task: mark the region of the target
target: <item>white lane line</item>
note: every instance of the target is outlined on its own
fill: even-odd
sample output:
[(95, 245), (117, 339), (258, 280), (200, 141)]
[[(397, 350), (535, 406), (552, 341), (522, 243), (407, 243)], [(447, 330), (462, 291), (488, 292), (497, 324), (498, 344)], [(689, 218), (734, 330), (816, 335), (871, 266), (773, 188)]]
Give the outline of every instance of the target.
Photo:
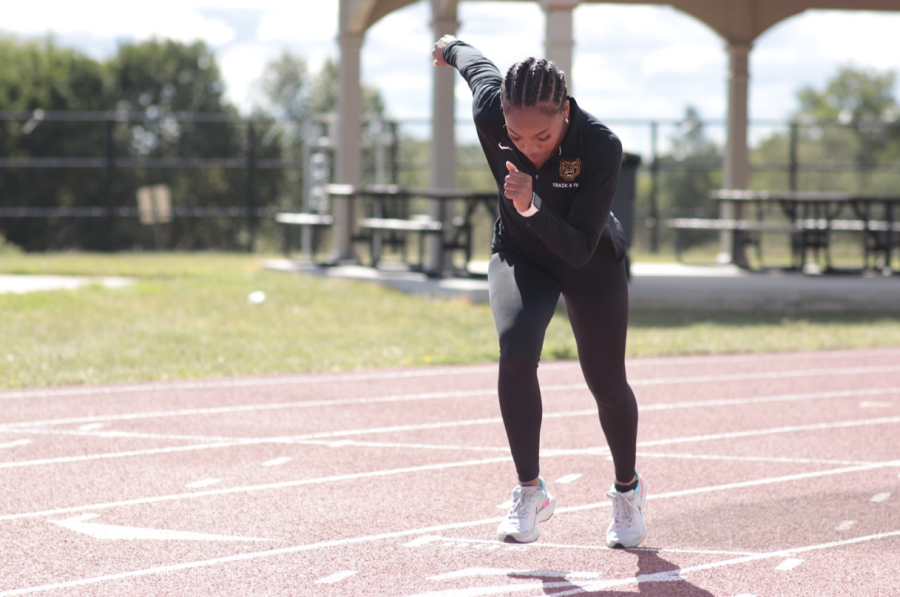
[[(0, 425), (0, 429), (14, 429), (24, 427), (138, 420), (153, 418), (196, 416), (205, 416), (217, 414), (227, 414), (321, 407), (433, 400), (452, 398), (477, 397), (496, 394), (496, 388), (465, 391), (451, 391), (388, 395), (384, 396), (323, 400), (296, 401), (272, 403), (262, 403), (174, 410), (154, 411), (109, 415), (89, 416), (69, 418), (19, 422)], [(584, 388), (584, 384), (571, 384), (563, 386), (550, 386), (548, 390)]]
[(511, 462), (511, 457), (497, 458), (425, 465), (418, 466), (339, 475), (328, 477), (313, 478), (264, 484), (215, 489), (187, 493), (173, 494), (80, 506), (60, 508), (26, 513), (0, 515), (0, 521), (5, 521), (57, 515), (92, 510), (99, 510), (126, 506), (139, 505), (205, 497), (292, 488), (300, 486), (372, 478), (395, 475), (501, 463)]
[[(82, 396), (95, 397), (103, 395), (111, 395), (148, 392), (166, 392), (192, 390), (209, 390), (225, 388), (257, 388), (278, 386), (309, 385), (324, 383), (409, 379), (451, 375), (455, 376), (464, 370), (466, 375), (496, 373), (497, 365), (450, 368), (421, 369), (410, 371), (367, 373), (355, 373), (323, 376), (307, 375), (298, 375), (266, 379), (260, 378), (190, 382), (155, 383), (100, 387), (16, 391), (0, 392), (0, 400), (58, 397)], [(547, 364), (541, 367), (564, 368), (572, 368), (572, 365), (561, 367)]]
[(592, 579), (600, 577), (602, 574), (595, 572), (579, 572), (556, 570), (546, 570), (499, 568), (472, 567), (432, 576), (428, 577), (428, 580), (453, 580), (463, 578), (482, 577), (489, 576), (514, 577), (518, 576), (552, 578), (583, 578)]
[(883, 502), (890, 498), (891, 494), (890, 492), (886, 492), (877, 494), (871, 498), (871, 502), (878, 503)]
[[(573, 590), (553, 593), (553, 597), (565, 597), (573, 595), (599, 591), (620, 586), (652, 582), (663, 582), (681, 579), (677, 577), (694, 572), (703, 571), (780, 557), (790, 557), (796, 554), (842, 547), (855, 544), (895, 537), (900, 537), (900, 531), (889, 532), (820, 544), (747, 556), (658, 573), (643, 574), (632, 577), (606, 581), (590, 582)], [(542, 585), (536, 585), (535, 589), (540, 589)]]
[(267, 438), (260, 440), (254, 440), (207, 443), (195, 445), (116, 452), (49, 458), (26, 461), (0, 462), (0, 469), (16, 468), (34, 466), (75, 463), (88, 461), (167, 454), (199, 450), (214, 449), (250, 445), (272, 443), (286, 443)]
[(105, 426), (103, 423), (93, 423), (89, 424), (85, 424), (78, 427), (78, 431), (93, 431), (101, 429)]
[[(498, 518), (457, 523), (357, 537), (334, 540), (250, 553), (245, 553), (205, 560), (178, 563), (170, 565), (30, 587), (0, 592), (0, 597), (7, 597), (84, 586), (117, 580), (169, 573), (236, 562), (293, 554), (335, 547), (346, 546), (424, 534), (497, 523)], [(610, 587), (665, 580), (674, 580), (671, 575), (678, 575), (779, 557), (790, 557), (796, 554), (839, 547), (900, 536), (900, 530), (839, 541), (747, 556), (660, 573), (648, 574), (627, 578), (588, 584), (573, 591), (554, 593), (554, 597), (587, 592)], [(540, 589), (547, 586), (541, 582), (531, 588)]]
[(85, 513), (76, 517), (64, 520), (50, 520), (49, 522), (75, 532), (89, 536), (96, 539), (106, 540), (133, 541), (193, 541), (216, 542), (268, 542), (272, 540), (250, 537), (213, 534), (188, 531), (161, 529), (115, 525), (88, 521), (95, 519), (100, 515), (93, 513)]
[(193, 489), (196, 488), (202, 488), (212, 486), (220, 483), (222, 481), (217, 478), (207, 478), (186, 484), (185, 487)]
[[(265, 378), (214, 380), (191, 382), (152, 383), (107, 387), (69, 388), (42, 390), (28, 390), (0, 391), (0, 400), (54, 397), (111, 395), (141, 392), (163, 392), (228, 388), (245, 388), (336, 383), (433, 377), (448, 375), (497, 374), (497, 365), (432, 368), (402, 371), (351, 373), (318, 376), (311, 374)], [(628, 359), (626, 363), (627, 368), (647, 366), (694, 364), (700, 366), (717, 363), (761, 362), (773, 359), (780, 363), (791, 360), (814, 360), (820, 362), (825, 359), (836, 359), (843, 360), (871, 355), (884, 356), (899, 352), (880, 349), (866, 352), (843, 351), (812, 353), (730, 355), (718, 357), (667, 357)], [(541, 363), (543, 371), (563, 371), (581, 369), (577, 362)], [(829, 369), (813, 370), (816, 375)]]
[(783, 571), (788, 571), (792, 570), (801, 564), (803, 561), (802, 559), (794, 558), (788, 558), (776, 566), (776, 570)]
[(579, 479), (584, 475), (577, 473), (572, 473), (574, 474), (569, 474), (559, 478), (555, 480), (555, 483), (562, 484), (569, 484)]
[[(659, 493), (651, 493), (647, 496), (648, 500), (668, 499), (700, 494), (776, 484), (780, 483), (873, 470), (880, 468), (900, 466), (900, 461), (890, 461), (874, 465), (866, 465), (796, 474), (739, 482), (696, 488)], [(577, 506), (557, 507), (554, 513), (559, 514), (592, 510), (611, 506), (608, 501), (590, 503)]]
[(683, 376), (629, 380), (629, 384), (633, 386), (666, 385), (676, 384), (717, 383), (733, 381), (743, 381), (777, 379), (790, 379), (808, 377), (839, 376), (850, 375), (854, 376), (881, 373), (889, 373), (900, 372), (900, 365), (887, 366), (813, 369), (743, 373), (717, 375)]
[(841, 531), (847, 531), (851, 529), (857, 522), (853, 520), (846, 520), (837, 525), (836, 530)]
[(753, 430), (694, 436), (680, 438), (646, 441), (637, 443), (638, 447), (669, 445), (692, 442), (709, 441), (742, 437), (748, 437), (804, 431), (816, 431), (864, 426), (900, 423), (900, 417), (883, 418), (804, 425), (790, 426), (778, 428)]
[[(387, 433), (493, 423), (498, 424), (503, 423), (501, 418), (479, 419), (442, 423), (348, 430), (296, 436), (260, 438), (236, 438), (232, 441), (196, 445), (69, 457), (0, 463), (0, 469), (105, 459), (138, 456), (205, 449), (274, 443), (304, 443), (315, 437), (338, 437), (344, 435), (362, 435), (372, 433)], [(900, 422), (900, 417), (881, 418), (745, 431), (699, 436), (695, 436), (638, 442), (637, 447), (660, 446), (692, 442), (711, 441), (725, 439), (802, 431), (818, 431), (836, 428), (889, 424)], [(544, 455), (608, 454), (608, 447), (577, 450), (556, 450), (541, 452)], [(595, 410), (545, 414), (544, 419), (580, 416), (585, 413), (596, 416)], [(339, 444), (325, 443), (334, 447), (354, 445), (352, 440), (345, 440)], [(509, 452), (506, 448), (497, 448), (496, 451)], [(402, 443), (394, 447), (403, 447)]]
[(29, 444), (33, 441), (30, 439), (20, 439), (22, 440), (17, 440), (10, 442), (0, 444), (0, 449), (14, 448), (24, 446)]
[[(22, 422), (0, 425), (0, 431), (17, 431), (31, 427), (99, 422), (129, 421), (159, 418), (166, 418), (235, 413), (342, 405), (386, 403), (495, 395), (497, 390), (482, 390), (446, 392), (435, 392), (366, 398), (263, 404), (239, 405), (223, 407), (132, 413)], [(646, 404), (641, 406), (642, 411), (650, 411), (762, 404), (777, 402), (792, 402), (838, 398), (884, 395), (900, 395), (900, 386), (893, 387), (800, 394), (795, 393), (760, 397)], [(544, 413), (544, 419), (562, 416), (596, 416), (596, 408), (558, 413)], [(542, 387), (542, 392), (584, 389), (583, 383)], [(483, 422), (497, 422), (500, 418), (479, 420), (474, 425)], [(447, 425), (460, 425), (459, 421)]]
[(893, 402), (868, 401), (864, 401), (859, 403), (859, 408), (888, 408), (893, 406)]
[(355, 575), (356, 571), (345, 570), (347, 571), (340, 571), (323, 578), (321, 578), (313, 582), (319, 584), (334, 584), (340, 582), (349, 578)]
[[(227, 488), (133, 499), (15, 514), (0, 515), (0, 522), (88, 511), (206, 497), (274, 490), (302, 486), (412, 473), (510, 462), (512, 457), (504, 457), (480, 460), (424, 465), (413, 467), (347, 474), (333, 476)], [(900, 466), (900, 460), (880, 463), (820, 471), (713, 486), (662, 493), (650, 494), (647, 499), (661, 499), (691, 495), (704, 492), (719, 491), (765, 485), (791, 481)], [(589, 510), (609, 506), (609, 501), (604, 501), (577, 506), (557, 508), (557, 513)]]
[(741, 462), (761, 462), (795, 464), (814, 464), (837, 465), (856, 465), (871, 464), (873, 461), (841, 460), (798, 458), (744, 456), (715, 455), (707, 454), (679, 453), (667, 453), (638, 451), (636, 455), (641, 457), (654, 458), (665, 458), (695, 460), (730, 461)]
[(262, 466), (270, 467), (283, 465), (294, 460), (290, 457), (281, 457), (272, 459), (262, 463)]
[[(503, 544), (495, 540), (490, 540), (452, 537), (440, 535), (425, 535), (403, 545), (411, 548), (420, 547), (431, 543), (442, 542), (460, 544), (478, 544), (502, 546)], [(637, 551), (659, 553), (672, 553), (733, 556), (742, 555), (754, 555), (760, 553), (756, 551), (734, 551), (660, 548), (633, 548), (627, 551)], [(621, 553), (620, 549), (610, 548), (604, 545), (582, 545), (541, 542), (528, 543), (517, 546), (529, 549), (547, 548), (598, 551), (613, 551)]]

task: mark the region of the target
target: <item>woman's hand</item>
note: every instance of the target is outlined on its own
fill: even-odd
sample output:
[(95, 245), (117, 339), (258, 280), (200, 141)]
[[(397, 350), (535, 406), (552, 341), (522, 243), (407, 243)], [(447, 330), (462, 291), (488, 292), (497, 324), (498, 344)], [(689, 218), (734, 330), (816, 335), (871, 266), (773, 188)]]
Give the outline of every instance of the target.
[(434, 59), (433, 64), (435, 66), (452, 66), (444, 59), (443, 55), (445, 48), (452, 42), (457, 40), (456, 36), (449, 35), (445, 35), (435, 43), (432, 54)]
[(506, 163), (509, 173), (505, 179), (504, 186), (504, 195), (513, 202), (517, 211), (524, 212), (530, 208), (532, 203), (533, 187), (532, 177), (525, 173), (518, 171), (514, 164), (508, 161)]

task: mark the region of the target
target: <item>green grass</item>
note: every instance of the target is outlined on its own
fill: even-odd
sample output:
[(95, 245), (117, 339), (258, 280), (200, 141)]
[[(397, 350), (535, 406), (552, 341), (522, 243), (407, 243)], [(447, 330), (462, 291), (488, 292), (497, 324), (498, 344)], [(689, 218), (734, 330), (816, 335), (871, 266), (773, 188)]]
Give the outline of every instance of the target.
[[(136, 283), (116, 290), (94, 285), (75, 290), (0, 295), (0, 387), (24, 387), (363, 369), (397, 366), (491, 362), (497, 359), (496, 337), (489, 306), (458, 300), (439, 300), (406, 295), (375, 285), (263, 271), (264, 256), (224, 254), (136, 254), (111, 256), (87, 254), (26, 255), (9, 253), (0, 255), (0, 273), (129, 276)], [(628, 357), (806, 350), (900, 345), (900, 315), (854, 314), (799, 316), (775, 313), (632, 312), (630, 322)], [(558, 312), (547, 332), (543, 360), (576, 358), (576, 347), (564, 312)], [(247, 295), (261, 289), (268, 298), (261, 304), (250, 304)]]

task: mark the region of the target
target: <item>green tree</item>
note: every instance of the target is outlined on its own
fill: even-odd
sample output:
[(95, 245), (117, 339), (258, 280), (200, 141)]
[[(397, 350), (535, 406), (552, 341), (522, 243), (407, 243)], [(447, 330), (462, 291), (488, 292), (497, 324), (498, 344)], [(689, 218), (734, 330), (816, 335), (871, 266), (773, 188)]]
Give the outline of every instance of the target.
[[(252, 177), (244, 165), (250, 162), (251, 154), (260, 160), (280, 160), (280, 148), (264, 139), (267, 122), (245, 123), (224, 97), (224, 84), (212, 52), (203, 42), (188, 44), (163, 39), (122, 44), (113, 58), (101, 63), (73, 50), (58, 48), (51, 38), (37, 42), (0, 38), (0, 111), (32, 113), (28, 119), (0, 121), (0, 154), (4, 157), (105, 159), (111, 142), (113, 158), (137, 165), (114, 169), (112, 178), (104, 168), (0, 168), (0, 205), (46, 208), (100, 206), (135, 207), (137, 187), (147, 184), (169, 184), (175, 207), (199, 208), (247, 206), (255, 193), (257, 206), (270, 205), (282, 181), (278, 169), (258, 169)], [(151, 245), (153, 233), (134, 218), (118, 218), (112, 230), (106, 218), (61, 218), (54, 222), (44, 218), (0, 220), (0, 234), (28, 250), (69, 248), (104, 249), (112, 235), (117, 249)], [(245, 248), (248, 229), (243, 218), (231, 216), (215, 219), (183, 218), (166, 228), (167, 246)], [(119, 113), (120, 117), (104, 121), (94, 116), (63, 121), (43, 116), (49, 111), (73, 113), (91, 111)], [(207, 160), (203, 167), (186, 167), (177, 160)]]
[[(896, 79), (895, 73), (843, 66), (820, 90), (807, 85), (797, 91), (797, 109), (790, 115), (796, 126), (796, 153), (800, 167), (796, 185), (799, 190), (893, 192), (900, 181), (893, 169), (900, 155), (900, 107), (892, 94)], [(765, 137), (752, 152), (753, 163), (760, 166), (788, 162), (791, 151), (790, 133), (780, 132)], [(788, 189), (789, 182), (785, 174), (770, 170), (753, 174), (753, 188)]]
[[(266, 126), (240, 122), (237, 111), (224, 97), (224, 84), (212, 50), (202, 42), (187, 44), (175, 41), (154, 39), (145, 42), (123, 44), (108, 65), (113, 81), (117, 110), (142, 114), (140, 119), (118, 129), (117, 150), (135, 159), (141, 165), (134, 171), (134, 179), (117, 186), (117, 200), (123, 204), (133, 204), (136, 186), (151, 184), (167, 184), (171, 187), (173, 204), (179, 207), (196, 208), (246, 207), (252, 203), (249, 193), (255, 192), (257, 207), (272, 203), (280, 183), (280, 173), (275, 170), (253, 172), (252, 190), (249, 170), (243, 167), (252, 152), (257, 159), (281, 158), (278, 146), (260, 142)], [(217, 246), (235, 249), (245, 247), (249, 241), (244, 218), (231, 216), (213, 218), (184, 218), (170, 229), (169, 244), (191, 248)], [(211, 159), (238, 160), (237, 167), (172, 168), (152, 167), (150, 160)], [(132, 238), (145, 245), (148, 232), (133, 220), (121, 223), (125, 243)], [(187, 119), (181, 113), (196, 114), (197, 118)]]
[[(0, 120), (0, 156), (7, 158), (50, 157), (95, 157), (104, 144), (104, 130), (92, 123), (43, 120), (47, 112), (76, 110), (81, 111), (103, 110), (107, 108), (111, 82), (101, 63), (75, 51), (58, 47), (52, 37), (36, 41), (23, 41), (10, 37), (0, 38), (0, 111), (30, 113), (26, 120)], [(102, 192), (103, 179), (93, 170), (77, 168), (47, 170), (19, 167), (0, 167), (0, 205), (32, 208), (73, 207), (96, 204), (96, 199)], [(96, 223), (70, 220), (53, 226), (46, 218), (0, 219), (0, 235), (27, 250), (41, 250), (66, 246)]]
[[(721, 185), (721, 166), (723, 159), (722, 150), (708, 135), (698, 110), (692, 106), (686, 106), (683, 118), (676, 124), (674, 132), (670, 137), (670, 150), (659, 157), (661, 162), (659, 206), (680, 216), (689, 217), (709, 215), (716, 209), (716, 205), (709, 197), (709, 192)], [(683, 231), (681, 238), (685, 246), (708, 241), (710, 236), (701, 232)]]
[[(338, 108), (339, 80), (339, 72), (338, 67), (333, 60), (327, 59), (312, 83), (310, 92), (309, 107), (311, 114), (322, 115), (336, 112)], [(364, 117), (385, 117), (386, 109), (380, 90), (372, 85), (362, 83), (362, 113)]]

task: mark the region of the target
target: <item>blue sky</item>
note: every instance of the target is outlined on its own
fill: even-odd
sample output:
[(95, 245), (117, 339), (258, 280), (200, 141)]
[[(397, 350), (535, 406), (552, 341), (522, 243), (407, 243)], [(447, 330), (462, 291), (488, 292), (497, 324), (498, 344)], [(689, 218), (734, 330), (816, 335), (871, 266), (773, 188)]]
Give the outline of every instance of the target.
[[(52, 33), (60, 44), (75, 47), (101, 59), (113, 53), (118, 42), (158, 36), (190, 41), (203, 38), (215, 50), (227, 84), (229, 97), (246, 111), (258, 100), (258, 80), (266, 63), (286, 49), (304, 56), (315, 71), (328, 56), (337, 57), (338, 0), (163, 0), (137, 4), (113, 0), (0, 2), (0, 32), (26, 38)], [(646, 5), (585, 4), (576, 9), (573, 90), (581, 105), (605, 120), (681, 118), (687, 105), (694, 105), (705, 119), (723, 119), (725, 114), (726, 58), (722, 40), (700, 22), (669, 7)], [(750, 119), (784, 119), (796, 108), (795, 92), (805, 84), (821, 88), (840, 66), (870, 67), (883, 71), (900, 69), (900, 13), (812, 11), (776, 25), (757, 40), (751, 58)], [(427, 1), (419, 1), (382, 19), (367, 33), (362, 62), (363, 80), (381, 88), (391, 116), (401, 119), (428, 119), (431, 105), (430, 13)], [(543, 54), (544, 17), (537, 3), (464, 1), (460, 3), (458, 36), (478, 46), (503, 69), (526, 56)], [(458, 114), (462, 120), (468, 116), (468, 90), (460, 80), (456, 90)], [(894, 96), (900, 97), (900, 82)]]

